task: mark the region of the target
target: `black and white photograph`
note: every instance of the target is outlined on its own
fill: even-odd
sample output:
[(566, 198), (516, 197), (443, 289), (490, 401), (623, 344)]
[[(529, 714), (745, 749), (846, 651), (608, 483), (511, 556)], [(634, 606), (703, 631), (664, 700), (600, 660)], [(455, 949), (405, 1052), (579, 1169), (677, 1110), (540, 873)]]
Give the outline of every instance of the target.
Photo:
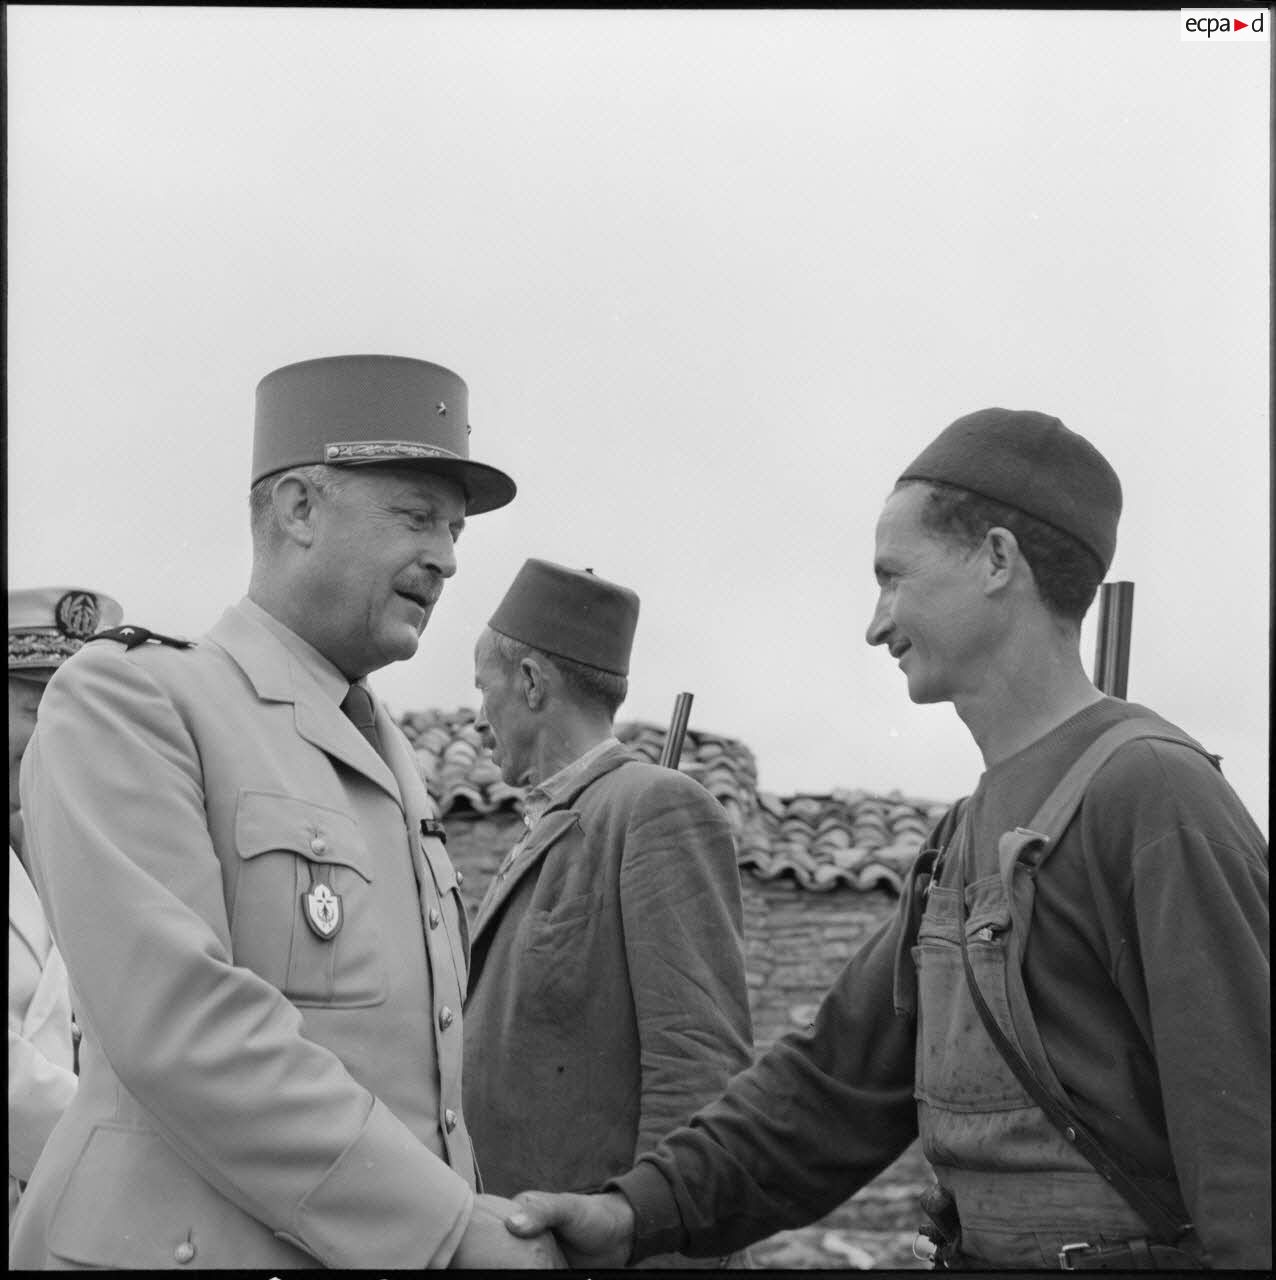
[(6, 487), (9, 638), (9, 1268), (577, 1270), (1270, 1270), (1271, 9), (1257, 8), (554, 9), (37, 5), (6, 6)]

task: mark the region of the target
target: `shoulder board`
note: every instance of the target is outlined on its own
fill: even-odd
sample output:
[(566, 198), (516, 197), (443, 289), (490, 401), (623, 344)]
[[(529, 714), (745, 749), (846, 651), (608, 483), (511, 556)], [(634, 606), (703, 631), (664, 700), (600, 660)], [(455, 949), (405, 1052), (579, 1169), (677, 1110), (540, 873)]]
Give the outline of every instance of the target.
[(126, 625), (99, 632), (90, 637), (88, 641), (105, 640), (114, 640), (124, 645), (128, 650), (150, 641), (181, 649), (193, 647), (194, 642), (153, 632), (145, 628), (132, 625)]

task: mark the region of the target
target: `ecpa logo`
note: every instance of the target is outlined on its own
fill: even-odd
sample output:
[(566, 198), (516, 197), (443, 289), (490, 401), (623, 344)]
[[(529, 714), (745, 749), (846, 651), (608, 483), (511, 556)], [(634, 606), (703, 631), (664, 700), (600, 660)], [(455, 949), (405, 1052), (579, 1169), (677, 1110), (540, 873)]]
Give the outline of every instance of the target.
[(1232, 10), (1205, 9), (1181, 10), (1181, 40), (1186, 41), (1268, 41), (1267, 18), (1270, 12), (1266, 9)]

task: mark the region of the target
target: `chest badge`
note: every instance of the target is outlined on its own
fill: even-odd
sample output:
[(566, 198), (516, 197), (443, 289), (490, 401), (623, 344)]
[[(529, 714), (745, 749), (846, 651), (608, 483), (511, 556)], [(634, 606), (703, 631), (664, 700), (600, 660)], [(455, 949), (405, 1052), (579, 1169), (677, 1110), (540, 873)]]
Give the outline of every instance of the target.
[(313, 885), (301, 898), (306, 920), (313, 933), (322, 941), (329, 941), (337, 935), (343, 922), (342, 897), (333, 892), (327, 884), (320, 882)]

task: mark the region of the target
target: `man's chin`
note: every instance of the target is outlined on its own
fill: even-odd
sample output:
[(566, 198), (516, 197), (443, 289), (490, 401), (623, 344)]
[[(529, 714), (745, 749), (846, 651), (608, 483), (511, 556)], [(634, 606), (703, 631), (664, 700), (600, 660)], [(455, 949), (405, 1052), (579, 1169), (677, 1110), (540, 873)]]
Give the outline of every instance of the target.
[(377, 665), (369, 670), (377, 670), (394, 663), (411, 659), (418, 651), (420, 634), (410, 627), (397, 627), (391, 634), (383, 636), (383, 641), (377, 656)]
[(929, 687), (922, 680), (910, 678), (907, 685), (908, 695), (913, 704), (924, 705), (940, 702), (945, 700), (942, 694)]

